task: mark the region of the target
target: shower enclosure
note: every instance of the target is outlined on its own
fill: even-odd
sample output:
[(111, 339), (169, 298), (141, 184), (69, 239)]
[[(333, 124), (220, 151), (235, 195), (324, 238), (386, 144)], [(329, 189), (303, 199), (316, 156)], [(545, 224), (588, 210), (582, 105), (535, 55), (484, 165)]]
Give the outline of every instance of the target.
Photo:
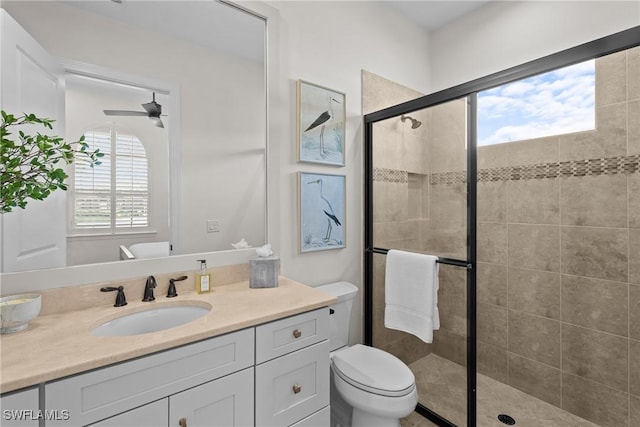
[[(548, 425), (577, 426), (640, 426), (640, 46), (640, 26), (626, 31), (456, 87), (365, 115), (365, 343), (394, 353), (414, 371), (419, 397), (417, 412), (440, 426)], [(530, 82), (526, 79), (556, 70), (556, 74), (570, 74), (564, 67), (584, 63), (577, 81), (594, 83), (560, 90), (558, 96), (575, 101), (580, 97), (593, 102), (581, 102), (581, 112), (592, 110), (592, 121), (569, 110), (569, 120), (555, 120), (559, 132), (530, 137), (507, 136), (492, 142), (485, 136), (489, 106), (501, 105), (495, 93), (521, 90)], [(411, 335), (384, 327), (384, 277), (386, 254), (391, 248), (440, 256), (438, 303), (441, 325), (429, 345)], [(559, 108), (551, 99), (544, 99), (544, 110), (531, 112), (517, 123), (523, 129), (537, 117)], [(579, 120), (586, 128), (573, 128)], [(583, 92), (592, 86), (593, 95)]]

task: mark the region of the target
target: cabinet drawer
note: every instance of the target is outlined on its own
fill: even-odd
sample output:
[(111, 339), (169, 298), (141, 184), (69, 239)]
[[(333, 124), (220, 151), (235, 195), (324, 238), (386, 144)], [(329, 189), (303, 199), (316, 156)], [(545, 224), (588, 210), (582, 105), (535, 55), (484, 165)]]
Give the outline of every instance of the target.
[(161, 398), (248, 367), (254, 365), (254, 330), (251, 328), (237, 332), (176, 348), (46, 384), (45, 391), (47, 408), (64, 408), (69, 410), (70, 418), (66, 423), (47, 423), (47, 427), (58, 425), (86, 425)]
[(89, 427), (161, 427), (168, 426), (168, 398), (160, 400), (112, 417), (92, 425)]
[(329, 332), (329, 311), (327, 307), (279, 320), (263, 325), (256, 327), (256, 365), (291, 352), (327, 339)]
[(329, 404), (329, 341), (325, 340), (321, 342), (262, 364), (256, 367), (256, 425), (263, 426), (288, 426), (321, 409)]
[(315, 413), (292, 425), (291, 427), (330, 427), (330, 407), (328, 406), (323, 409)]

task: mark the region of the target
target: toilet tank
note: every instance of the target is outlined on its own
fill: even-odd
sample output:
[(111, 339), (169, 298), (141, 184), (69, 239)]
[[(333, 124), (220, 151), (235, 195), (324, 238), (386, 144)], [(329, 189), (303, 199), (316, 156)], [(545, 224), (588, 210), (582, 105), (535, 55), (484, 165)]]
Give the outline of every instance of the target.
[(352, 304), (358, 290), (356, 286), (351, 283), (343, 281), (319, 286), (316, 288), (328, 293), (337, 298), (337, 303), (330, 305), (331, 313), (329, 318), (330, 330), (330, 346), (332, 351), (348, 345), (349, 334), (351, 315)]

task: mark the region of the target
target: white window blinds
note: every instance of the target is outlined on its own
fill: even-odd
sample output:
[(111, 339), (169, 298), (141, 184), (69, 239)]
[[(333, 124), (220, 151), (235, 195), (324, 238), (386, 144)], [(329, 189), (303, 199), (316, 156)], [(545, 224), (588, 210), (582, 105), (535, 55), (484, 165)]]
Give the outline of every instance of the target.
[(101, 164), (91, 168), (85, 156), (79, 156), (74, 163), (75, 167), (74, 186), (74, 229), (79, 230), (94, 230), (100, 232), (114, 232), (149, 226), (148, 199), (148, 165), (144, 146), (137, 137), (112, 130), (96, 130), (85, 133), (85, 140), (89, 145), (90, 150), (100, 149), (104, 154)]

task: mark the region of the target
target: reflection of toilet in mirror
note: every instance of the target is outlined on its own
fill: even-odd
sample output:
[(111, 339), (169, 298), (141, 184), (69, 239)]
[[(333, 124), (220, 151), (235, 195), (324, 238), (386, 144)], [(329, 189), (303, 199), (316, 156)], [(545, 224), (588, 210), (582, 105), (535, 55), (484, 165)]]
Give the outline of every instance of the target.
[(151, 258), (166, 257), (170, 255), (170, 245), (168, 241), (163, 241), (161, 242), (157, 242), (139, 243), (131, 245), (128, 248), (123, 245), (120, 246), (120, 259), (123, 260), (140, 259)]

